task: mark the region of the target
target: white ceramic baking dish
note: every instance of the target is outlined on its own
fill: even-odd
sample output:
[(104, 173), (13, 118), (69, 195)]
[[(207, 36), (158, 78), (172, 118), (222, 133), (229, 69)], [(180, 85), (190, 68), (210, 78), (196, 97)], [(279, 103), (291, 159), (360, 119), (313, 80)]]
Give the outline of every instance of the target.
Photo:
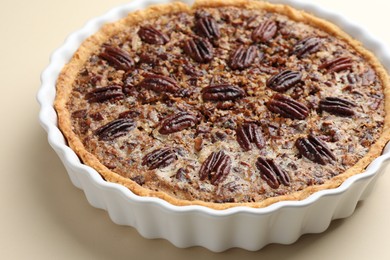
[[(336, 189), (320, 191), (301, 201), (283, 201), (264, 208), (259, 209), (244, 207), (237, 207), (219, 211), (200, 206), (174, 206), (158, 198), (142, 197), (136, 195), (126, 188), (118, 184), (106, 182), (95, 170), (81, 163), (78, 157), (68, 146), (62, 134), (57, 126), (57, 116), (53, 107), (56, 80), (63, 66), (68, 62), (83, 40), (95, 32), (105, 23), (115, 21), (127, 15), (128, 12), (144, 8), (152, 4), (161, 3), (170, 1), (146, 0), (142, 1), (132, 1), (88, 22), (83, 28), (70, 35), (62, 46), (54, 52), (49, 65), (42, 74), (42, 85), (38, 94), (38, 100), (41, 106), (39, 117), (41, 124), (48, 133), (49, 142), (60, 158), (65, 166), (73, 184), (84, 191), (89, 202), (92, 206), (106, 210), (114, 223), (135, 227), (142, 236), (149, 238), (165, 238), (178, 247), (202, 246), (216, 252), (236, 247), (252, 250), (258, 250), (270, 243), (290, 244), (297, 240), (302, 234), (324, 232), (332, 220), (347, 217), (353, 213), (358, 202), (366, 198), (390, 157), (390, 144), (386, 147), (382, 155), (371, 163), (363, 173), (351, 177)], [(269, 2), (287, 4), (299, 9), (303, 9), (336, 24), (352, 36), (360, 41), (378, 56), (386, 69), (390, 70), (390, 51), (386, 46), (374, 37), (370, 33), (341, 15), (318, 6), (313, 3), (293, 0), (273, 0)]]

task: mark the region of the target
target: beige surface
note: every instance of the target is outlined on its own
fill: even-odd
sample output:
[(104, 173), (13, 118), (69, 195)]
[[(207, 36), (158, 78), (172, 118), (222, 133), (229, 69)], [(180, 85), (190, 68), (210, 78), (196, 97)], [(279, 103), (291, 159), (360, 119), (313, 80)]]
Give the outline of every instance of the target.
[[(219, 254), (212, 253), (202, 248), (178, 249), (165, 240), (145, 240), (133, 228), (117, 226), (111, 222), (106, 212), (92, 207), (88, 204), (82, 191), (72, 186), (64, 169), (59, 160), (47, 143), (45, 133), (40, 127), (37, 120), (38, 108), (35, 98), (40, 82), (39, 75), (48, 63), (50, 53), (61, 44), (69, 33), (81, 27), (88, 19), (101, 14), (113, 7), (126, 2), (125, 0), (43, 1), (17, 1), (3, 0), (0, 9), (0, 70), (2, 90), (0, 97), (2, 126), (0, 127), (1, 145), (2, 184), (0, 190), (1, 213), (0, 218), (0, 259), (206, 259), (287, 259), (390, 259), (389, 241), (390, 227), (390, 172), (385, 173), (380, 179), (369, 199), (359, 205), (354, 215), (348, 219), (334, 221), (326, 233), (313, 235), (305, 235), (291, 246), (270, 245), (258, 252), (251, 252), (235, 249)], [(371, 0), (369, 8), (364, 1), (315, 0), (324, 6), (334, 9), (361, 23), (390, 45), (390, 35), (388, 31), (390, 2), (382, 0)]]

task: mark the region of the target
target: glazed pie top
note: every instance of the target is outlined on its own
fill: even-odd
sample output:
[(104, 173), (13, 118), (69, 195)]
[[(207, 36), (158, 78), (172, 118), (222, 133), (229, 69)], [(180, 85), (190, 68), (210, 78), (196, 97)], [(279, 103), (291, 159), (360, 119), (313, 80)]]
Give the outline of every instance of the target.
[(286, 6), (246, 1), (215, 1), (199, 1), (191, 8), (179, 3), (152, 7), (135, 13), (113, 24), (108, 25), (84, 42), (60, 75), (57, 86), (56, 108), (59, 116), (59, 124), (70, 145), (85, 163), (95, 168), (106, 180), (123, 184), (139, 195), (160, 197), (176, 205), (199, 204), (219, 209), (240, 205), (262, 207), (281, 200), (296, 200), (304, 198), (318, 190), (337, 187), (349, 176), (361, 172), (372, 159), (379, 155), (387, 138), (387, 125), (386, 116), (388, 80), (383, 68), (371, 54), (332, 24)]

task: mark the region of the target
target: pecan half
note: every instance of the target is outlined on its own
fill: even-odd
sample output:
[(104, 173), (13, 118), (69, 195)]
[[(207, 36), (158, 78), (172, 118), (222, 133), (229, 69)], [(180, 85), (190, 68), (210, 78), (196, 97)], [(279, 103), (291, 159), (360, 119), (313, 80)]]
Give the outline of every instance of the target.
[(144, 74), (144, 79), (138, 84), (138, 88), (139, 87), (152, 90), (159, 93), (173, 93), (171, 94), (177, 93), (180, 89), (177, 82), (173, 79), (169, 77), (164, 76), (155, 74), (146, 74), (145, 76)]
[(268, 109), (272, 112), (280, 114), (283, 117), (287, 117), (287, 118), (303, 120), (304, 119), (309, 115), (309, 109), (303, 104), (289, 97), (285, 96), (281, 94), (275, 94), (269, 101), (266, 105)]
[(141, 26), (138, 32), (139, 37), (145, 42), (151, 44), (162, 45), (166, 44), (170, 40), (168, 36), (155, 28), (151, 26)]
[(329, 148), (327, 146), (323, 141), (311, 134), (306, 138), (301, 137), (297, 139), (295, 145), (301, 155), (314, 162), (324, 165), (333, 161), (337, 159), (336, 158)]
[(216, 39), (220, 38), (220, 31), (217, 23), (213, 17), (209, 16), (202, 16), (204, 17), (200, 17), (196, 20), (195, 27), (196, 31), (199, 35), (207, 38), (210, 40)]
[(85, 95), (85, 98), (91, 103), (97, 102), (99, 103), (104, 102), (108, 100), (117, 100), (121, 99), (125, 96), (124, 95), (122, 91), (122, 87), (117, 85), (114, 85), (110, 86), (98, 88), (97, 88), (89, 92)]
[(147, 166), (149, 170), (153, 170), (158, 168), (162, 168), (166, 167), (172, 163), (177, 160), (177, 156), (175, 152), (172, 148), (159, 148), (149, 153), (144, 156), (142, 162), (142, 166)]
[(261, 178), (267, 182), (270, 187), (275, 189), (279, 187), (281, 183), (286, 186), (290, 186), (290, 178), (288, 174), (284, 171), (279, 168), (274, 162), (273, 160), (269, 159), (265, 159), (261, 157), (259, 157), (256, 162), (256, 166), (260, 173)]
[(258, 48), (254, 45), (247, 47), (240, 45), (231, 55), (228, 64), (231, 69), (236, 70), (242, 70), (247, 68), (251, 66), (255, 59), (258, 53)]
[(239, 87), (237, 86), (226, 84), (221, 84), (217, 85), (211, 85), (202, 89), (202, 96), (203, 100), (210, 101), (222, 101), (235, 100), (241, 98), (245, 96), (245, 91)]
[(326, 97), (325, 99), (321, 100), (319, 104), (319, 108), (321, 111), (325, 111), (332, 114), (342, 116), (353, 116), (355, 113), (353, 109), (357, 105), (352, 102), (345, 99), (334, 97)]
[(187, 112), (179, 112), (179, 113), (169, 116), (163, 120), (161, 124), (161, 128), (159, 129), (159, 133), (164, 135), (173, 133), (178, 132), (191, 127), (195, 126), (197, 119), (194, 115)]
[(301, 82), (302, 76), (301, 72), (288, 70), (285, 70), (273, 76), (267, 80), (266, 85), (273, 90), (278, 92), (282, 92), (286, 91)]
[(211, 44), (207, 39), (198, 37), (195, 37), (186, 41), (185, 42), (183, 48), (185, 53), (191, 57), (194, 60), (200, 63), (206, 63), (212, 60), (213, 56), (213, 48)]
[(94, 131), (95, 135), (97, 135), (99, 140), (107, 141), (112, 140), (121, 136), (125, 135), (130, 131), (135, 128), (136, 124), (132, 119), (126, 118), (121, 118), (110, 122), (105, 125), (102, 126), (96, 130)]
[(129, 70), (134, 66), (134, 62), (133, 60), (127, 52), (119, 48), (111, 46), (107, 46), (103, 49), (105, 50), (99, 54), (99, 58), (100, 57), (105, 60), (112, 66), (116, 69), (119, 70), (125, 70), (125, 71)]
[(263, 22), (256, 28), (254, 30), (252, 33), (252, 40), (257, 43), (261, 42), (263, 43), (267, 42), (273, 38), (275, 36), (278, 29), (276, 22), (272, 20), (267, 20)]
[(201, 167), (199, 172), (200, 178), (200, 180), (204, 180), (208, 178), (212, 184), (216, 185), (222, 182), (227, 176), (230, 172), (231, 166), (231, 158), (227, 155), (222, 150), (220, 151), (211, 153), (208, 157), (203, 163)]
[(245, 151), (248, 151), (252, 149), (252, 143), (256, 145), (258, 149), (262, 149), (264, 147), (265, 143), (264, 138), (260, 129), (256, 124), (251, 123), (247, 123), (240, 126), (236, 129), (236, 135), (237, 141), (242, 149)]
[(352, 59), (349, 57), (339, 57), (324, 63), (318, 68), (322, 69), (326, 69), (329, 72), (339, 72), (345, 70), (347, 70), (351, 68), (353, 64), (352, 63)]
[(298, 58), (302, 58), (312, 53), (316, 52), (320, 49), (321, 45), (322, 42), (320, 38), (316, 37), (307, 37), (300, 41), (295, 45), (293, 49), (292, 54), (297, 56)]

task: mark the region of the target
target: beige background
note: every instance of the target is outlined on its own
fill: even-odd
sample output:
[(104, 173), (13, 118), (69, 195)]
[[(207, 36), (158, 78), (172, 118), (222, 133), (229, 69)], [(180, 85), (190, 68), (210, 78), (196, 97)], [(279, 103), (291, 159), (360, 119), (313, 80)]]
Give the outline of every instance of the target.
[[(51, 52), (62, 44), (67, 35), (82, 26), (88, 19), (102, 14), (111, 8), (128, 1), (122, 0), (46, 1), (42, 0), (28, 1), (1, 0), (0, 9), (0, 75), (1, 89), (0, 93), (1, 119), (0, 135), (1, 141), (0, 155), (2, 169), (1, 173), (0, 198), (1, 209), (0, 218), (0, 259), (214, 259), (287, 259), (390, 259), (390, 193), (390, 172), (385, 173), (379, 180), (374, 191), (369, 199), (359, 205), (354, 215), (348, 219), (335, 221), (325, 233), (313, 235), (305, 235), (291, 246), (270, 245), (258, 252), (251, 252), (235, 249), (219, 254), (212, 253), (202, 248), (178, 249), (165, 240), (145, 240), (133, 228), (119, 226), (112, 223), (105, 211), (95, 209), (88, 204), (83, 193), (71, 184), (63, 166), (46, 141), (46, 134), (40, 127), (38, 121), (38, 107), (35, 96), (40, 84), (39, 75), (48, 63)], [(338, 11), (359, 22), (390, 45), (390, 36), (388, 24), (390, 23), (390, 1), (380, 0), (361, 1), (325, 0), (315, 0), (320, 4)]]

